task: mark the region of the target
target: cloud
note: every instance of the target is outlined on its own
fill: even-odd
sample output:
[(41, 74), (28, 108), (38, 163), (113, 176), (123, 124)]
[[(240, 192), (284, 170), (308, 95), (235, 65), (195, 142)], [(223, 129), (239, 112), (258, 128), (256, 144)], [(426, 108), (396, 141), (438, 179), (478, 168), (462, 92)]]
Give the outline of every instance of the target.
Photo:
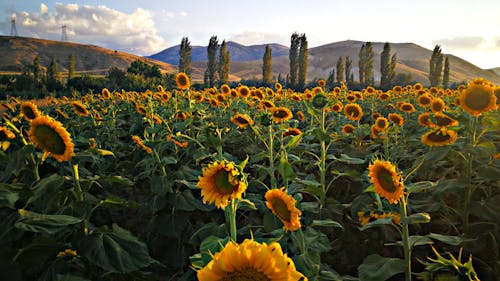
[(165, 40), (158, 35), (158, 31), (154, 24), (152, 12), (138, 7), (133, 13), (125, 13), (103, 6), (93, 6), (73, 4), (67, 4), (57, 3), (55, 6), (55, 12), (49, 12), (47, 7), (42, 3), (39, 13), (17, 12), (17, 16), (18, 30), (20, 35), (41, 38), (57, 40), (61, 39), (61, 26), (66, 24), (69, 41), (73, 42), (96, 45), (111, 49), (134, 53), (140, 55), (148, 55), (162, 50), (165, 46)]
[(272, 43), (287, 44), (289, 39), (288, 37), (281, 35), (271, 33), (254, 31), (244, 31), (243, 33), (235, 34), (231, 35), (228, 40), (237, 42), (244, 45), (250, 45), (263, 44)]
[(438, 44), (443, 46), (444, 47), (451, 48), (457, 50), (473, 50), (478, 49), (487, 41), (485, 38), (477, 36), (459, 36), (461, 37), (457, 37), (450, 39), (445, 38), (434, 42), (434, 44)]
[(41, 14), (45, 14), (48, 13), (48, 7), (43, 3), (41, 3), (40, 6), (40, 12)]

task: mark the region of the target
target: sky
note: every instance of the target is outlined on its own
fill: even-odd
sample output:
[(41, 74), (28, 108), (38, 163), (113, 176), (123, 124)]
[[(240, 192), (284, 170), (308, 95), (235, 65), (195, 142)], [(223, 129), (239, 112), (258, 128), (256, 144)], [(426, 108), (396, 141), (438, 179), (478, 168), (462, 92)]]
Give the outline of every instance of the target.
[(347, 0), (255, 0), (247, 1), (225, 0), (144, 0), (140, 1), (118, 0), (57, 1), (1, 0), (0, 5), (0, 35), (11, 35), (11, 19), (15, 16), (17, 32), (21, 36), (60, 40), (64, 24), (70, 42), (89, 44), (140, 55), (151, 55), (173, 46), (180, 44), (182, 37), (188, 37), (192, 45), (207, 46), (211, 36), (216, 35), (219, 40), (233, 41), (246, 45), (277, 43), (289, 46), (291, 33), (306, 33), (309, 48), (345, 40), (400, 43), (411, 42), (432, 50), (438, 43), (445, 54), (453, 54), (483, 68), (500, 67), (500, 0)]

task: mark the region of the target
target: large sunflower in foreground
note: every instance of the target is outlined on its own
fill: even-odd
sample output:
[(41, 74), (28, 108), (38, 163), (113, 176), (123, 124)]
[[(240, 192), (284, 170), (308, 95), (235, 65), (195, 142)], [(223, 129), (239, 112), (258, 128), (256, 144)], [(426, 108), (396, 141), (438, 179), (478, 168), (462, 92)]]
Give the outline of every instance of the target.
[(74, 154), (74, 145), (71, 139), (70, 135), (60, 122), (54, 120), (47, 116), (40, 116), (32, 120), (30, 129), (28, 133), (30, 139), (34, 144), (37, 147), (44, 150), (44, 157), (49, 155), (56, 159), (58, 162), (69, 161)]
[(457, 132), (452, 130), (447, 130), (447, 129), (443, 127), (444, 128), (439, 128), (435, 130), (430, 131), (423, 135), (421, 138), (422, 143), (432, 147), (433, 146), (444, 146), (449, 144), (453, 144), (456, 141), (457, 137)]
[(491, 87), (489, 83), (475, 83), (471, 82), (466, 89), (462, 91), (459, 99), (461, 108), (469, 114), (473, 116), (478, 116), (483, 113), (497, 108), (496, 101), (497, 103), (497, 98), (492, 87)]
[(34, 103), (27, 101), (21, 103), (20, 110), (26, 120), (29, 121), (34, 119), (40, 116), (40, 112), (39, 112), (37, 107)]
[(183, 72), (181, 72), (176, 75), (175, 80), (178, 88), (182, 90), (188, 89), (190, 86), (190, 82), (189, 78), (187, 74)]
[(288, 280), (292, 281), (301, 280), (308, 280), (304, 275), (297, 271), (294, 262), (283, 252), (279, 243), (273, 242), (268, 245), (265, 243), (259, 243), (253, 240), (247, 239), (242, 243), (238, 244), (230, 240), (221, 251), (215, 254), (210, 262), (203, 268), (197, 271), (197, 277), (199, 281), (225, 281), (252, 280), (261, 281)]
[(281, 220), (284, 225), (285, 230), (290, 231), (294, 231), (298, 230), (301, 226), (300, 220), (301, 212), (295, 205), (296, 201), (292, 196), (287, 194), (284, 187), (280, 189), (272, 189), (266, 192), (265, 197), (266, 201), (266, 205), (272, 212), (275, 215)]
[(384, 161), (377, 159), (372, 163), (368, 166), (369, 172), (370, 181), (374, 184), (375, 190), (380, 196), (385, 198), (392, 204), (396, 204), (403, 194), (404, 186), (401, 180), (401, 175), (396, 171), (396, 167), (389, 161)]
[(242, 195), (247, 190), (247, 183), (245, 177), (237, 168), (234, 163), (224, 160), (220, 161), (215, 161), (202, 170), (203, 175), (199, 177), (197, 185), (201, 190), (201, 194), (203, 197), (203, 203), (215, 204), (216, 207), (224, 209), (228, 204), (230, 200), (241, 199)]

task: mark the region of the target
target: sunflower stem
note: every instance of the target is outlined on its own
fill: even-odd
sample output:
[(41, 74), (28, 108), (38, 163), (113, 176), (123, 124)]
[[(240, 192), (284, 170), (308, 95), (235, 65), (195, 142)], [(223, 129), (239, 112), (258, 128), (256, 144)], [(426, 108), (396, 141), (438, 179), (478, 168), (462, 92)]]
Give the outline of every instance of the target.
[[(326, 157), (327, 151), (326, 144), (325, 140), (322, 139), (320, 142), (321, 147), (320, 168), (320, 182), (322, 189), (321, 203), (321, 207), (324, 207), (327, 189), (326, 191)], [(325, 122), (325, 110), (323, 109), (321, 113), (321, 127), (322, 133), (326, 135)]]
[(271, 188), (276, 188), (276, 179), (274, 173), (274, 166), (273, 141), (274, 136), (273, 133), (272, 125), (269, 125), (269, 142), (268, 151), (269, 163), (270, 179), (271, 185), (270, 183)]
[[(405, 281), (411, 281), (411, 249), (409, 243), (409, 232), (408, 223), (404, 222), (402, 222), (403, 233), (402, 233), (404, 253), (404, 259), (406, 266), (405, 277)], [(407, 217), (407, 198), (404, 194), (401, 198), (400, 203), (400, 207), (401, 219), (404, 221), (403, 219)]]
[(305, 243), (305, 237), (303, 233), (302, 228), (299, 228), (297, 231), (299, 235), (299, 246), (300, 252), (303, 256), (304, 255), (307, 253), (307, 249)]
[(39, 164), (35, 159), (32, 153), (30, 153), (30, 159), (32, 162), (34, 166), (34, 168), (35, 180), (38, 181), (40, 180), (39, 169)]
[(237, 205), (234, 199), (230, 201), (231, 202), (227, 212), (227, 215), (229, 219), (230, 235), (231, 240), (235, 242), (237, 242), (237, 236), (236, 217), (236, 213)]
[[(463, 222), (463, 231), (464, 233), (468, 231), (469, 223), (469, 211), (470, 203), (472, 195), (472, 180), (471, 182), (473, 163), (473, 157), (471, 152), (468, 152), (466, 159), (466, 169), (465, 173), (466, 175), (466, 179), (468, 183), (467, 185), (464, 203)], [(470, 143), (473, 148), (476, 144), (476, 134), (478, 121), (478, 117), (474, 117), (472, 120), (472, 124), (470, 134)]]
[(162, 163), (158, 153), (157, 153), (156, 149), (153, 149), (153, 153), (154, 157), (161, 169), (162, 176), (166, 176), (167, 175), (166, 170), (163, 164)]
[(72, 165), (72, 170), (75, 187), (77, 194), (78, 199), (79, 201), (83, 201), (83, 191), (80, 184), (80, 181), (78, 168), (78, 164), (72, 164), (72, 162), (70, 162), (70, 165)]

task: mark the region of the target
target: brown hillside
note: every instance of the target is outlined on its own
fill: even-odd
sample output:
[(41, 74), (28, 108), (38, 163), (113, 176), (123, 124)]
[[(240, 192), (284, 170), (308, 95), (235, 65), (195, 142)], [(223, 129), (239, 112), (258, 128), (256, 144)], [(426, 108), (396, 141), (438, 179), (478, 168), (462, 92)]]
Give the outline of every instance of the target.
[(138, 59), (157, 64), (163, 72), (172, 72), (176, 69), (170, 64), (122, 52), (111, 50), (96, 46), (49, 40), (22, 37), (0, 36), (0, 71), (9, 71), (16, 72), (21, 71), (27, 66), (32, 65), (35, 57), (39, 55), (41, 60), (40, 64), (44, 67), (48, 66), (53, 56), (56, 60), (60, 71), (67, 71), (69, 55), (74, 54), (76, 59), (75, 70), (80, 73), (95, 74), (106, 74), (111, 67), (115, 67), (125, 69), (129, 67), (130, 63)]

